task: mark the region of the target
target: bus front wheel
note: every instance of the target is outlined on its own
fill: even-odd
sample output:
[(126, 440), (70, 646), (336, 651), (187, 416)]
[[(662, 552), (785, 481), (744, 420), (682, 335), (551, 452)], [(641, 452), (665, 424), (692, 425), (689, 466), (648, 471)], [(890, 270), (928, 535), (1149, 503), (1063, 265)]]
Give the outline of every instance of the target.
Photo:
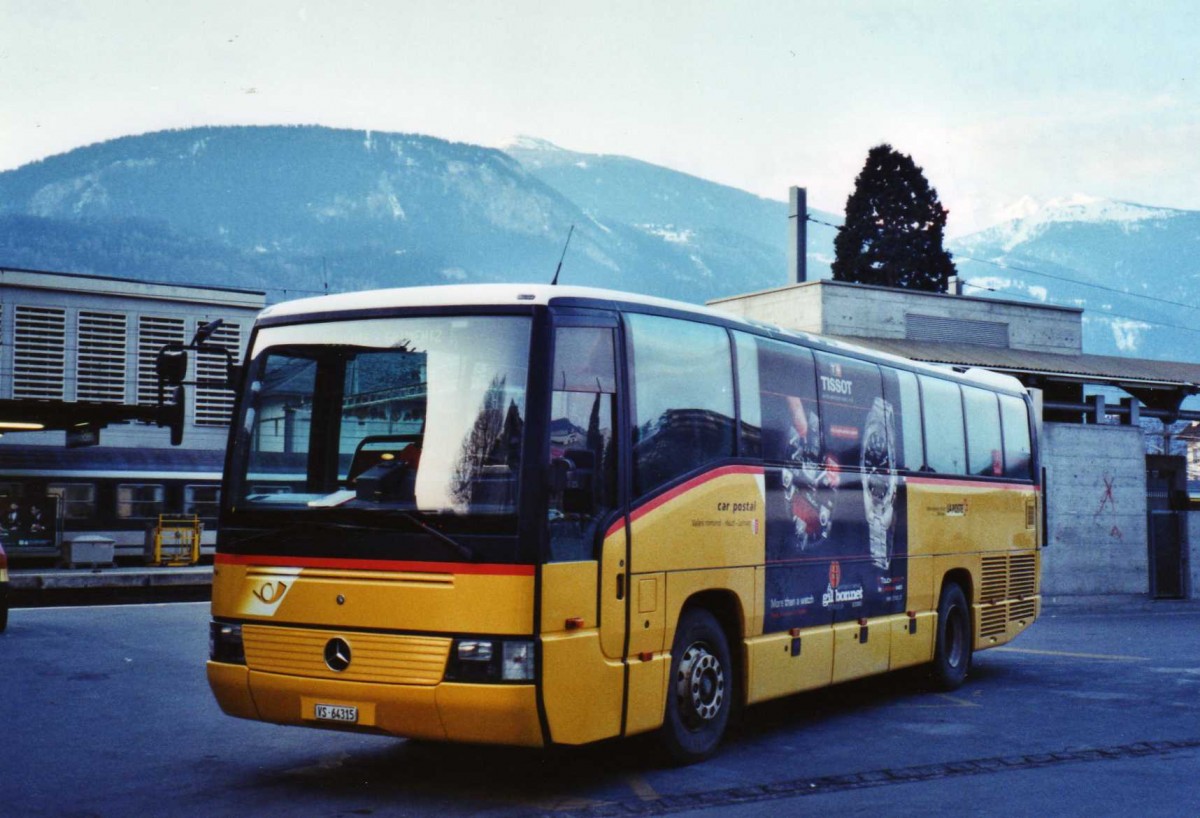
[(700, 608), (691, 608), (681, 616), (672, 647), (671, 676), (663, 728), (661, 734), (665, 748), (675, 762), (686, 764), (701, 760), (711, 755), (719, 744), (728, 723), (732, 706), (735, 680), (728, 641), (722, 628), (711, 612)]
[(941, 594), (938, 610), (935, 655), (931, 674), (933, 682), (938, 689), (947, 691), (959, 688), (964, 682), (969, 671), (972, 659), (972, 631), (970, 610), (964, 593), (958, 584), (952, 582), (945, 585)]

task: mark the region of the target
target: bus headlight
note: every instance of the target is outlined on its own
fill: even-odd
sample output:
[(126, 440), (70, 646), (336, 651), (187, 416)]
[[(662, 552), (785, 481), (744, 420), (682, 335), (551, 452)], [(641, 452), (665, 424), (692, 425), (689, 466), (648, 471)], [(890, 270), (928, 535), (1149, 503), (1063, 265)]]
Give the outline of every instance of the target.
[(460, 638), (454, 640), (445, 675), (447, 681), (482, 683), (493, 682), (517, 682), (532, 681), (535, 676), (535, 643), (531, 640), (513, 640)]
[(212, 621), (210, 625), (209, 642), (209, 653), (211, 661), (233, 664), (246, 664), (241, 625)]
[(506, 681), (532, 681), (534, 677), (534, 643), (530, 641), (504, 641), (503, 646), (503, 659), (501, 673), (502, 679)]

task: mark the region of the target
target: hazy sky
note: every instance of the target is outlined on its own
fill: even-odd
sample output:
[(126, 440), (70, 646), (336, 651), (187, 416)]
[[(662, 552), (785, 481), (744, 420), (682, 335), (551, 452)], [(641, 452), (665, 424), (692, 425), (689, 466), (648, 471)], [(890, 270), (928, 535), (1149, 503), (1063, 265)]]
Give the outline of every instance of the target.
[(119, 135), (206, 124), (304, 123), (424, 134), (494, 146), (517, 134), (535, 135), (572, 150), (629, 155), (782, 200), (790, 184), (808, 186), (810, 206), (840, 213), (869, 147), (884, 141), (915, 157), (949, 208), (951, 235), (986, 225), (1019, 197), (1054, 198), (1078, 192), (1160, 206), (1200, 209), (1200, 27), (1193, 2), (1033, 0), (717, 2), (660, 0), (435, 2), (252, 2), (149, 0), (0, 0), (0, 170)]

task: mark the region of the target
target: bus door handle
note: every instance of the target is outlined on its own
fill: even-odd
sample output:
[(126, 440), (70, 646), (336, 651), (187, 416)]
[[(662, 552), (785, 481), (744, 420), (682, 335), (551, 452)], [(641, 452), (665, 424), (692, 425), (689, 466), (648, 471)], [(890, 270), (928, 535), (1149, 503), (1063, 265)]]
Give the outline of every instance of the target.
[(616, 581), (616, 598), (619, 600), (623, 600), (625, 595), (625, 573), (617, 574)]

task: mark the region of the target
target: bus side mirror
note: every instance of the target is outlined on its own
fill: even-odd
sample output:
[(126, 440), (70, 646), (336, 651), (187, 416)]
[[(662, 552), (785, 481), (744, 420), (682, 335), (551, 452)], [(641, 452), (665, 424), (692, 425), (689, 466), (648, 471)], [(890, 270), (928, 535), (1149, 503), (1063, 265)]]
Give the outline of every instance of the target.
[(180, 345), (169, 344), (163, 347), (158, 353), (155, 363), (156, 374), (160, 384), (171, 386), (178, 386), (185, 380), (188, 363), (187, 351)]
[(183, 386), (176, 386), (172, 391), (172, 402), (160, 404), (158, 408), (158, 415), (157, 426), (166, 427), (170, 429), (170, 442), (172, 446), (182, 445), (183, 438), (185, 415), (185, 395)]

